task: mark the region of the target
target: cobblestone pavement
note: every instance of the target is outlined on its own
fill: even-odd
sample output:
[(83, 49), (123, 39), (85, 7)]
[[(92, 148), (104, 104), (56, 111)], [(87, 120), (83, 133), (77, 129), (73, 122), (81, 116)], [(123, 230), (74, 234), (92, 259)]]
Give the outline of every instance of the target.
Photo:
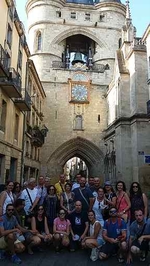
[[(125, 265), (125, 263), (121, 264), (118, 262), (116, 257), (109, 258), (106, 262), (102, 262), (98, 260), (96, 262), (92, 262), (89, 258), (90, 254), (88, 251), (77, 251), (73, 253), (68, 252), (70, 251), (64, 250), (62, 251), (58, 254), (55, 253), (55, 251), (47, 248), (44, 252), (35, 252), (34, 255), (29, 255), (25, 253), (19, 255), (22, 260), (22, 266), (73, 266), (92, 266), (90, 265), (97, 266), (114, 266)], [(140, 260), (136, 258), (133, 264), (131, 265), (138, 266), (148, 266), (148, 260), (150, 263), (150, 255), (146, 262), (140, 262)], [(7, 266), (14, 265), (7, 259), (3, 261), (0, 261), (0, 266)]]

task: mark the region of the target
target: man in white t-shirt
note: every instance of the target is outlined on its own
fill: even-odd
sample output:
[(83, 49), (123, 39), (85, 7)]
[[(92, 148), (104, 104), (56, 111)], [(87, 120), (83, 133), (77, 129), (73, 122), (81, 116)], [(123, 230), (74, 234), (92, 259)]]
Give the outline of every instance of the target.
[(34, 186), (36, 186), (36, 182), (35, 178), (30, 178), (28, 182), (28, 184), (27, 188), (23, 190), (20, 196), (20, 198), (25, 200), (25, 205), (24, 209), (26, 213), (26, 215), (29, 215), (30, 211), (31, 208), (33, 203), (36, 198), (37, 194), (37, 188)]

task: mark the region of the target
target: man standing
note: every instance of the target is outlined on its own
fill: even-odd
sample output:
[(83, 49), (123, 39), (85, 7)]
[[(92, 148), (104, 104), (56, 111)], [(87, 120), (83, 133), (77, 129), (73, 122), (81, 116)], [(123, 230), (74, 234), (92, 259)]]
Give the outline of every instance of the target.
[(147, 254), (148, 254), (150, 237), (150, 218), (146, 220), (146, 219), (144, 216), (143, 210), (138, 209), (140, 210), (135, 210), (135, 221), (133, 221), (130, 227), (129, 249), (128, 258), (127, 256), (127, 261), (129, 264), (132, 260), (132, 254), (140, 254), (140, 259), (141, 261), (145, 261)]
[(102, 233), (103, 238), (106, 243), (102, 246), (99, 254), (99, 258), (102, 260), (106, 259), (112, 255), (115, 254), (119, 252), (119, 256), (118, 261), (121, 262), (119, 263), (124, 262), (123, 253), (125, 253), (127, 249), (126, 237), (127, 235), (126, 223), (122, 219), (117, 217), (117, 209), (113, 207), (109, 210), (110, 219), (109, 217), (109, 219), (105, 221), (103, 231), (103, 235)]
[(34, 178), (30, 178), (28, 182), (28, 184), (27, 188), (23, 190), (20, 196), (20, 198), (25, 200), (25, 205), (24, 209), (26, 213), (27, 217), (30, 214), (32, 207), (34, 201), (35, 201), (37, 194), (37, 188), (35, 188), (36, 184), (36, 182)]
[(72, 187), (72, 191), (76, 188), (80, 187), (80, 182), (81, 176), (82, 175), (78, 174), (76, 176), (76, 181), (73, 185)]
[(94, 177), (94, 185), (90, 188), (92, 192), (94, 197), (96, 198), (98, 196), (98, 192), (97, 194), (99, 187), (100, 189), (100, 178), (96, 177)]
[(75, 251), (78, 245), (79, 247), (81, 243), (84, 238), (85, 238), (88, 231), (88, 218), (87, 214), (83, 213), (82, 210), (82, 203), (80, 201), (76, 201), (75, 204), (75, 209), (68, 217), (71, 223), (71, 236), (70, 247), (70, 251)]
[(47, 195), (47, 188), (45, 186), (45, 178), (42, 176), (40, 176), (38, 180), (38, 185), (36, 186), (37, 192), (37, 194), (32, 206), (31, 211), (38, 205), (36, 204), (43, 205), (44, 200)]
[(21, 227), (18, 223), (16, 217), (12, 214), (14, 213), (14, 209), (13, 204), (8, 204), (6, 208), (6, 214), (3, 215), (1, 220), (0, 223), (0, 248), (1, 250), (0, 255), (1, 259), (4, 259), (5, 257), (5, 251), (1, 249), (3, 249), (4, 245), (7, 246), (7, 247), (11, 254), (11, 261), (14, 263), (19, 264), (21, 263), (21, 259), (16, 255), (16, 248), (19, 253), (24, 251), (25, 247), (24, 246), (20, 241), (15, 241), (18, 240), (19, 240), (18, 237), (20, 238), (21, 234), (27, 232), (27, 230)]
[(66, 181), (65, 183), (66, 179), (65, 181), (65, 176), (66, 175), (62, 174), (60, 176), (59, 182), (58, 182), (55, 184), (56, 192), (57, 195), (59, 200), (60, 200), (60, 197), (63, 192), (65, 192), (65, 185)]
[(92, 193), (90, 189), (86, 187), (86, 179), (85, 177), (81, 177), (80, 180), (80, 187), (74, 189), (73, 192), (75, 196), (74, 197), (74, 201), (80, 201), (82, 204), (82, 210), (83, 212), (87, 212), (92, 209), (93, 203), (93, 197)]

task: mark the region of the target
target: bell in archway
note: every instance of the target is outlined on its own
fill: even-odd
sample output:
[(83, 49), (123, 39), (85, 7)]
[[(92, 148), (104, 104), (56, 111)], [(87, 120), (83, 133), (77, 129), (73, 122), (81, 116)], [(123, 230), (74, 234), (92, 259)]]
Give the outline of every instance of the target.
[(82, 54), (80, 52), (76, 52), (74, 56), (74, 58), (72, 62), (72, 66), (73, 65), (77, 63), (81, 63), (84, 64), (84, 62), (82, 58)]

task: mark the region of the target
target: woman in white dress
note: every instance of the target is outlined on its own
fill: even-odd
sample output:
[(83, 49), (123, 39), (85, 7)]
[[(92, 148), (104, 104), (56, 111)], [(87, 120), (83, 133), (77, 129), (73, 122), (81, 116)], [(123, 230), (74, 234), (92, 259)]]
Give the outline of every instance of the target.
[(93, 207), (92, 209), (95, 213), (96, 220), (99, 221), (102, 227), (104, 226), (104, 220), (103, 215), (104, 211), (107, 206), (107, 205), (104, 193), (104, 190), (101, 186), (98, 190), (98, 195), (94, 200)]
[(6, 190), (1, 192), (0, 197), (0, 216), (5, 214), (6, 210), (6, 206), (9, 204), (13, 204), (14, 202), (14, 200), (12, 192), (14, 185), (12, 181), (8, 181), (6, 184)]

